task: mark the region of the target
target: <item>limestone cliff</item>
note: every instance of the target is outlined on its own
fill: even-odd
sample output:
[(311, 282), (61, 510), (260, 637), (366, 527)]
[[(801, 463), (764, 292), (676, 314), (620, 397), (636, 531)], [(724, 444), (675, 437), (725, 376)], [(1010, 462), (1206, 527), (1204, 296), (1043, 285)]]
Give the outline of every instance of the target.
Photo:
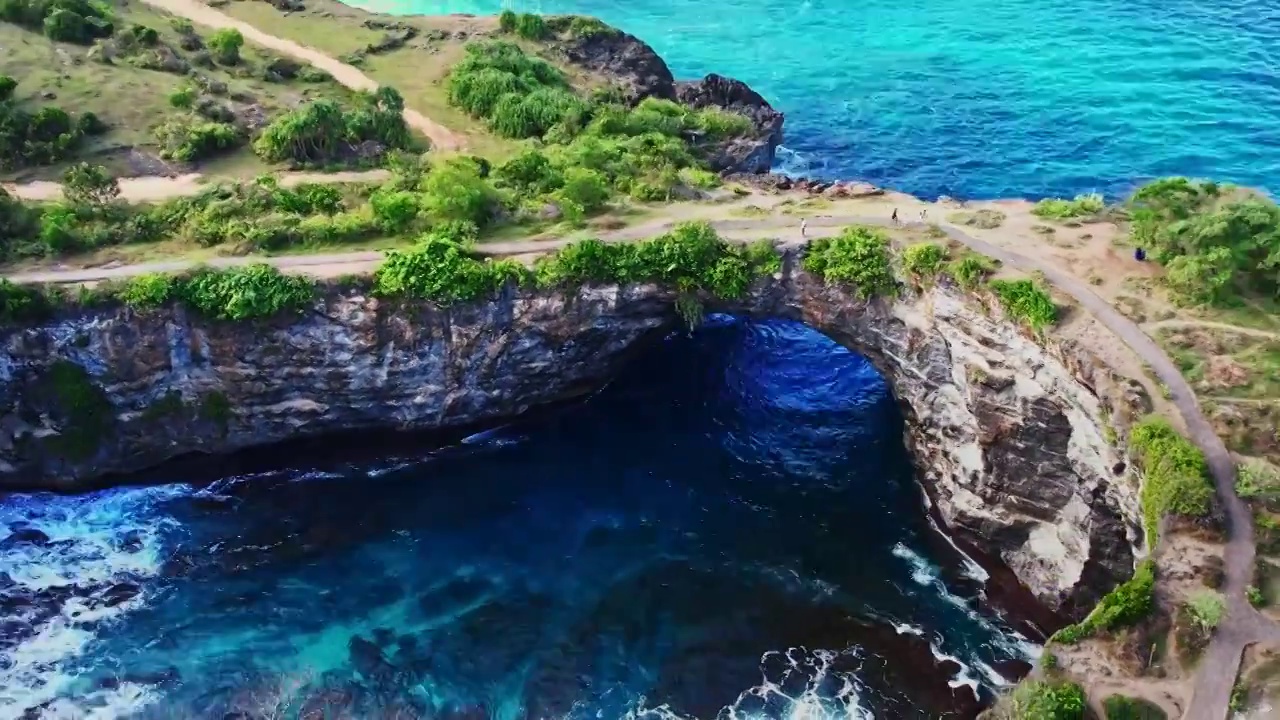
[[(39, 486), (72, 489), (104, 473), (135, 470), (192, 452), (223, 452), (302, 436), (360, 429), (431, 429), (500, 421), (535, 406), (598, 388), (641, 342), (675, 328), (674, 294), (655, 286), (604, 286), (552, 292), (509, 289), (494, 301), (444, 309), (380, 301), (357, 289), (333, 289), (305, 315), (259, 323), (218, 323), (189, 316), (179, 307), (142, 315), (123, 308), (92, 311), (0, 335), (0, 487)], [(920, 467), (923, 486), (946, 525), (1000, 559), (1049, 607), (1070, 618), (1082, 617), (1098, 596), (1131, 573), (1138, 528), (1136, 486), (1107, 437), (1106, 417), (1131, 417), (1141, 399), (1079, 348), (1034, 340), (965, 293), (949, 285), (868, 302), (803, 273), (794, 252), (787, 252), (781, 274), (758, 282), (745, 299), (708, 309), (799, 319), (868, 357), (889, 381), (906, 417), (907, 439)]]

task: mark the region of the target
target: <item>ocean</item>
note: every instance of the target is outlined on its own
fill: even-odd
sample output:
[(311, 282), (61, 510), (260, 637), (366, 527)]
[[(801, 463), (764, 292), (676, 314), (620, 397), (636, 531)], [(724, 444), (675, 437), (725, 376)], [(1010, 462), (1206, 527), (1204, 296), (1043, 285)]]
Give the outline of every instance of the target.
[(1076, 0), (1049, 3), (1026, 0), (927, 0), (923, 2), (802, 0), (554, 0), (358, 0), (349, 4), (389, 13), (496, 13), (502, 9), (595, 15), (649, 42), (680, 78), (697, 78), (712, 72), (744, 80), (786, 114), (786, 142), (778, 166), (782, 171), (830, 179), (858, 179), (930, 199), (943, 195), (966, 199), (1066, 196), (1097, 191), (1115, 199), (1152, 176), (1189, 175), (1275, 190), (1280, 174), (1280, 4), (1267, 0), (1237, 2)]
[(925, 513), (902, 440), (902, 418), (884, 381), (865, 360), (797, 322), (751, 322), (717, 315), (695, 333), (679, 332), (649, 350), (609, 386), (582, 402), (445, 447), (407, 445), (375, 457), (317, 461), (304, 453), (194, 486), (178, 474), (157, 485), (125, 487), (76, 496), (18, 495), (0, 502), (0, 528), (46, 535), (40, 542), (0, 537), (6, 641), (0, 645), (0, 719), (13, 720), (33, 706), (50, 718), (213, 718), (654, 719), (965, 718), (1037, 656), (1036, 637), (986, 602), (985, 572), (938, 533)]

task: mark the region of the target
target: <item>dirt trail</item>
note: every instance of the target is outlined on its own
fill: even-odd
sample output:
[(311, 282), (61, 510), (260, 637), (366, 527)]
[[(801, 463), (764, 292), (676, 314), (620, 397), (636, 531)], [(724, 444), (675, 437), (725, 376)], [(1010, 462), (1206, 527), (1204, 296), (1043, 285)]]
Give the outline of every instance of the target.
[(1143, 327), (1149, 331), (1165, 328), (1171, 329), (1192, 328), (1202, 328), (1215, 329), (1238, 334), (1267, 339), (1280, 339), (1280, 332), (1276, 332), (1265, 330), (1212, 321), (1177, 319), (1169, 319), (1144, 324)]
[[(1183, 418), (1191, 439), (1204, 453), (1227, 516), (1229, 538), (1224, 551), (1227, 581), (1223, 589), (1228, 601), (1228, 614), (1215, 633), (1195, 676), (1193, 696), (1183, 720), (1226, 720), (1230, 696), (1245, 647), (1255, 642), (1272, 640), (1280, 636), (1280, 629), (1253, 609), (1243, 595), (1251, 579), (1255, 554), (1252, 517), (1234, 490), (1235, 466), (1232, 457), (1199, 409), (1196, 398), (1178, 368), (1143, 329), (1094, 292), (1083, 281), (1046, 262), (1027, 257), (971, 236), (955, 227), (940, 224), (941, 230), (950, 238), (1009, 267), (1026, 272), (1038, 272), (1058, 290), (1069, 295), (1145, 362), (1169, 391), (1170, 398)], [(328, 277), (372, 269), (383, 258), (380, 252), (264, 258), (222, 258), (208, 264), (230, 266), (264, 261), (288, 271)], [(20, 282), (78, 283), (126, 277), (146, 272), (167, 272), (191, 268), (199, 263), (179, 261), (95, 269), (35, 272), (13, 275), (8, 279)], [(798, 218), (766, 217), (749, 219), (712, 221), (712, 225), (728, 239), (747, 240), (784, 235), (786, 240), (799, 240)], [(479, 251), (490, 256), (529, 256), (558, 249), (573, 241), (566, 239), (481, 244)], [(828, 236), (851, 224), (889, 226), (885, 216), (825, 216), (808, 218), (809, 237)], [(623, 241), (650, 236), (673, 224), (669, 219), (600, 235), (605, 241)], [(908, 223), (907, 227), (925, 229), (924, 223)]]
[[(129, 202), (157, 202), (179, 197), (196, 195), (210, 186), (211, 179), (196, 172), (171, 177), (151, 176), (119, 179), (120, 198)], [(282, 186), (289, 187), (304, 183), (329, 183), (382, 182), (391, 177), (390, 171), (380, 170), (323, 173), (309, 172), (280, 172), (272, 174)], [(50, 201), (58, 199), (63, 195), (61, 183), (46, 181), (34, 181), (20, 184), (0, 184), (3, 189), (18, 198), (27, 201)]]
[[(378, 88), (378, 84), (358, 69), (307, 46), (267, 34), (247, 23), (235, 19), (197, 0), (142, 0), (147, 4), (198, 24), (217, 29), (229, 28), (236, 29), (250, 42), (276, 51), (310, 64), (330, 74), (338, 82), (351, 89), (372, 91)], [(407, 108), (402, 112), (406, 123), (429, 138), (433, 148), (447, 151), (460, 150), (466, 145), (459, 136), (416, 111)]]

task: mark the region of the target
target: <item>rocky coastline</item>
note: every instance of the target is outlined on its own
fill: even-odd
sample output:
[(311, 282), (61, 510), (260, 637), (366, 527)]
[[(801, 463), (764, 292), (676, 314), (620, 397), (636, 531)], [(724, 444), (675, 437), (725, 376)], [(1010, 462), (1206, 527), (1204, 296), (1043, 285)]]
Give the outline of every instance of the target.
[[(213, 322), (190, 316), (180, 305), (142, 314), (123, 307), (83, 311), (37, 326), (0, 333), (0, 487), (76, 491), (107, 475), (134, 472), (191, 454), (220, 454), (292, 440), (355, 431), (440, 431), (503, 422), (535, 408), (590, 392), (606, 383), (643, 343), (678, 328), (677, 293), (655, 285), (582, 287), (557, 291), (506, 289), (496, 300), (446, 308), (381, 301), (359, 288), (334, 287), (304, 315), (251, 323)], [(782, 273), (758, 282), (743, 300), (721, 305), (708, 298), (707, 309), (749, 316), (797, 318), (868, 358), (888, 381), (906, 417), (906, 441), (917, 463), (923, 488), (946, 529), (1006, 566), (1048, 612), (1043, 624), (1079, 619), (1105, 593), (1131, 573), (1135, 556), (1141, 553), (1136, 484), (1103, 419), (1119, 427), (1143, 412), (1150, 400), (1080, 348), (1032, 338), (969, 294), (944, 284), (894, 301), (861, 299), (850, 291), (827, 285), (800, 269), (799, 249), (787, 249)]]

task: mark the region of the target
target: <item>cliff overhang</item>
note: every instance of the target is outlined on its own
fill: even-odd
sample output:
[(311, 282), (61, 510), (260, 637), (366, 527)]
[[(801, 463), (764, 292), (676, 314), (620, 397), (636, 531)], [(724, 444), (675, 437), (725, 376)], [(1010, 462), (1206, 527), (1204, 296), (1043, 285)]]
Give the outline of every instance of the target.
[[(436, 430), (500, 422), (532, 408), (595, 390), (613, 376), (639, 346), (679, 326), (678, 291), (647, 284), (586, 286), (549, 291), (509, 287), (493, 300), (439, 308), (426, 303), (388, 302), (357, 288), (331, 288), (303, 315), (240, 323), (203, 320), (176, 305), (144, 313), (121, 307), (82, 311), (0, 334), (0, 487), (75, 490), (105, 474), (137, 471), (191, 453), (222, 453), (304, 437), (360, 430)], [(808, 274), (794, 249), (784, 252), (781, 271), (755, 282), (744, 297), (730, 302), (704, 298), (706, 311), (800, 320), (868, 358), (888, 381), (905, 417), (905, 434), (932, 509), (949, 530), (1004, 563), (1041, 603), (1065, 620), (1082, 618), (1103, 594), (1130, 575), (1142, 545), (1136, 484), (1108, 426), (1150, 410), (1139, 385), (1116, 376), (1081, 346), (1031, 336), (975, 296), (944, 281), (891, 298), (865, 298)]]

